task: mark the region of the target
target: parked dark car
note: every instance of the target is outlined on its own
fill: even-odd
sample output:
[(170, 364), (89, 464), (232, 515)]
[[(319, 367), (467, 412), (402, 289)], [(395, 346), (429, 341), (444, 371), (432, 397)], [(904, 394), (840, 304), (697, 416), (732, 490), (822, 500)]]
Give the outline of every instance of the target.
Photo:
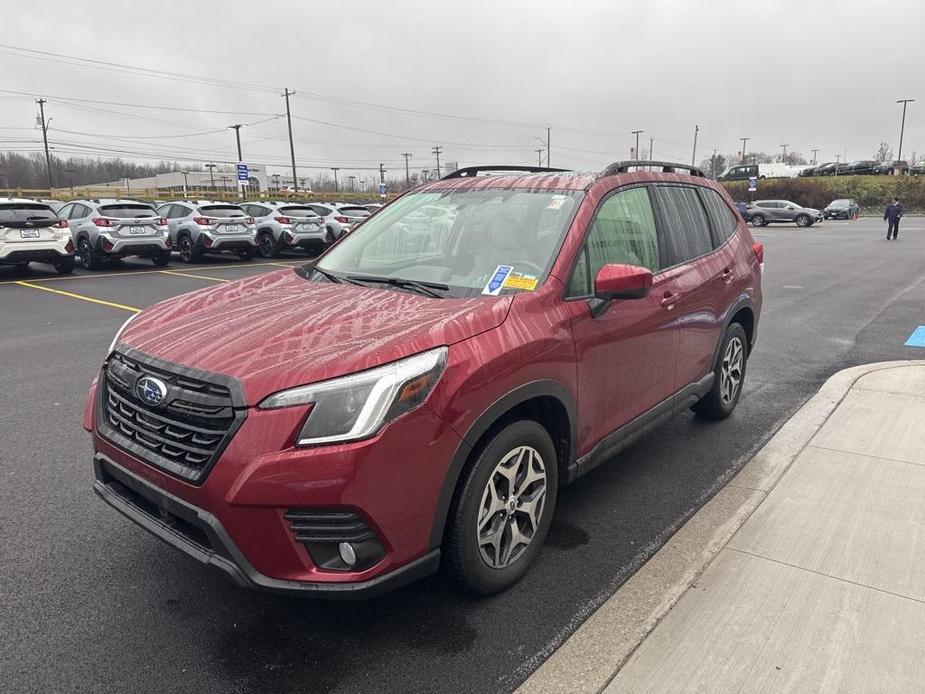
[[(844, 172), (847, 175), (871, 175), (879, 172), (876, 170), (879, 165), (879, 163), (873, 160), (860, 160), (849, 163)], [(842, 175), (841, 170), (838, 175)]]
[(859, 205), (854, 199), (838, 199), (833, 201), (822, 210), (824, 219), (852, 219), (859, 211)]
[(838, 162), (829, 162), (827, 163), (821, 164), (816, 167), (813, 176), (827, 176), (834, 175)]
[(911, 175), (925, 175), (925, 160), (922, 161), (909, 167), (907, 172)]
[(909, 169), (908, 161), (892, 160), (879, 163), (875, 166), (873, 173), (885, 175), (894, 175), (898, 172), (901, 173)]

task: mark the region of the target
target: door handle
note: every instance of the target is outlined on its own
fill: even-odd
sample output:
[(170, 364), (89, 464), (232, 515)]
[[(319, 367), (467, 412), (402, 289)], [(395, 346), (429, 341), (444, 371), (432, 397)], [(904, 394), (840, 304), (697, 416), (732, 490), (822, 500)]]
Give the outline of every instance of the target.
[(660, 301), (661, 306), (671, 309), (677, 300), (678, 296), (677, 294), (669, 291), (665, 291), (661, 300)]
[(733, 279), (733, 271), (728, 267), (723, 270), (721, 274), (722, 278), (725, 282), (727, 284), (731, 283)]

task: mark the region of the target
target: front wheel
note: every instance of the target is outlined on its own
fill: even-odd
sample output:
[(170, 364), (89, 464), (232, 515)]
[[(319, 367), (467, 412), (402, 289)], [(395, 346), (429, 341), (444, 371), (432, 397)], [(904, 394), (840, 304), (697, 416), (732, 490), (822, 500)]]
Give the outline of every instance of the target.
[(766, 226), (768, 222), (764, 216), (759, 214), (757, 214), (752, 216), (751, 221), (752, 225), (756, 227), (762, 227)]
[(727, 329), (720, 347), (719, 356), (715, 365), (713, 383), (709, 392), (691, 408), (698, 414), (711, 419), (722, 419), (728, 417), (734, 410), (739, 399), (745, 376), (747, 361), (747, 337), (744, 329), (740, 323), (732, 323)]
[(795, 220), (797, 227), (808, 227), (812, 223), (810, 218), (806, 215), (798, 215)]
[(448, 573), (467, 590), (483, 595), (493, 594), (510, 587), (524, 575), (544, 542), (554, 512), (558, 483), (558, 463), (554, 445), (546, 429), (533, 420), (520, 420), (512, 423), (500, 430), (483, 446), (474, 453), (467, 471), (462, 474), (450, 512), (443, 550)]

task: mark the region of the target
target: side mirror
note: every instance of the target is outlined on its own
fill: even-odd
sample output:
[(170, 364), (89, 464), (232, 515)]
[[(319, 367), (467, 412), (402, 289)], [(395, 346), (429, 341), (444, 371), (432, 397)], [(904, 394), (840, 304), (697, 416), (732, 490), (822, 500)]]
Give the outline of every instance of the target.
[(648, 295), (651, 289), (653, 277), (651, 271), (646, 268), (625, 264), (607, 264), (600, 268), (595, 278), (594, 285), (594, 297), (600, 300), (607, 301), (615, 299), (641, 299)]

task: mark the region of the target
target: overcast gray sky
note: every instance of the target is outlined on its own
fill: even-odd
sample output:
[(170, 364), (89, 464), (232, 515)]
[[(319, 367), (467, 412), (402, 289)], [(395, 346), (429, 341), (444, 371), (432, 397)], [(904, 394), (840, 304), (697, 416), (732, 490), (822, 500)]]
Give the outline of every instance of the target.
[[(413, 167), (433, 167), (432, 145), (443, 145), (441, 161), (535, 163), (547, 123), (552, 126), (552, 165), (591, 169), (628, 156), (634, 130), (641, 129), (644, 149), (653, 137), (655, 158), (690, 160), (694, 125), (700, 125), (698, 161), (713, 151), (736, 152), (739, 137), (750, 136), (749, 149), (779, 152), (781, 143), (806, 155), (816, 147), (823, 162), (847, 151), (848, 160), (871, 157), (882, 140), (898, 145), (901, 110), (897, 98), (921, 98), (909, 107), (903, 153), (925, 152), (925, 93), (921, 93), (925, 12), (912, 0), (859, 1), (637, 0), (570, 2), (540, 0), (347, 2), (213, 1), (140, 3), (121, 0), (48, 0), (5, 11), (0, 41), (0, 111), (0, 149), (29, 149), (38, 137), (35, 99), (8, 91), (45, 96), (55, 148), (104, 155), (116, 149), (151, 158), (234, 161), (234, 132), (221, 129), (232, 123), (255, 123), (284, 111), (281, 89), (291, 88), (298, 165), (358, 169), (384, 162), (394, 174), (403, 169), (402, 151), (413, 153)], [(285, 172), (288, 159), (285, 118), (241, 128), (245, 159)], [(52, 56), (27, 55), (9, 46), (247, 84), (253, 87), (206, 85), (92, 67)], [(227, 114), (149, 109), (63, 100), (63, 96), (138, 105), (236, 112)]]

